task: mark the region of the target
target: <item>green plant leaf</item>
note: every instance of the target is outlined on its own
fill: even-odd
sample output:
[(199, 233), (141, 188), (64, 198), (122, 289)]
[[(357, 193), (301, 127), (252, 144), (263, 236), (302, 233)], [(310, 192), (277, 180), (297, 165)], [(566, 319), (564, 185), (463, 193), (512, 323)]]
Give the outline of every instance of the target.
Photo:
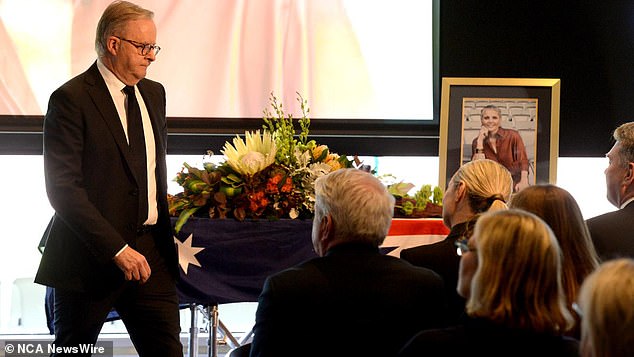
[(182, 211), (177, 220), (175, 224), (175, 233), (179, 233), (182, 227), (187, 221), (191, 215), (195, 213), (200, 207), (195, 207)]

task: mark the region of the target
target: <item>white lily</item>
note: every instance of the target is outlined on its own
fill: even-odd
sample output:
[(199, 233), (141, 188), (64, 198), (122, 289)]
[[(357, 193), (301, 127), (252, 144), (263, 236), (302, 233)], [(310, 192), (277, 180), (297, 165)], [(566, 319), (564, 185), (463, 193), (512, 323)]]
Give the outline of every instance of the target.
[(234, 170), (243, 175), (252, 176), (274, 163), (277, 150), (273, 137), (267, 130), (261, 136), (259, 130), (254, 132), (245, 132), (245, 141), (238, 136), (233, 139), (233, 145), (227, 142), (221, 151), (227, 158), (227, 162)]

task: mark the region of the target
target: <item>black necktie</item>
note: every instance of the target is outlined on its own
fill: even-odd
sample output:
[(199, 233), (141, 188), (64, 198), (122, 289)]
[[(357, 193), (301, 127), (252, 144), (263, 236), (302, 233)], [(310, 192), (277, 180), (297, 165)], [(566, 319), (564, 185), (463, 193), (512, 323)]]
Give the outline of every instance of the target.
[(139, 225), (143, 224), (147, 218), (148, 205), (147, 196), (147, 177), (146, 150), (144, 134), (140, 109), (136, 98), (134, 86), (127, 86), (123, 89), (127, 96), (127, 117), (128, 137), (130, 156), (132, 160), (132, 166), (136, 173), (139, 189), (138, 193), (139, 201)]

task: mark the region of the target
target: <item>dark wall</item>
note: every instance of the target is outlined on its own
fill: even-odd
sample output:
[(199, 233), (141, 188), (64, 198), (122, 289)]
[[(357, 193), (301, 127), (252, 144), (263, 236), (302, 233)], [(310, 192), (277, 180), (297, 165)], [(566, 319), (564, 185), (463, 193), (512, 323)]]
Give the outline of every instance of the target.
[(612, 145), (611, 132), (621, 123), (634, 120), (634, 1), (565, 1), (496, 1), (440, 0), (440, 77), (561, 78), (560, 141), (559, 156), (603, 156)]

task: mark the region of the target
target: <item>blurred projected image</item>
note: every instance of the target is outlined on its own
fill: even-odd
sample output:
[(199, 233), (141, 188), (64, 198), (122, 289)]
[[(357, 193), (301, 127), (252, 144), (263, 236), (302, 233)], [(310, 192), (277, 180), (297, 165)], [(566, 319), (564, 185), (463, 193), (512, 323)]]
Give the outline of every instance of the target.
[[(159, 33), (157, 40), (162, 49), (148, 71), (148, 77), (162, 82), (167, 89), (168, 115), (182, 117), (237, 117), (260, 118), (270, 93), (275, 92), (282, 102), (290, 104), (287, 112), (300, 113), (296, 99), (296, 91), (311, 103), (311, 118), (367, 119), (432, 119), (433, 86), (432, 49), (432, 1), (408, 0), (300, 0), (216, 1), (138, 0), (133, 2), (153, 8)], [(0, 78), (0, 114), (40, 115), (45, 113), (48, 98), (54, 89), (89, 66), (96, 60), (93, 31), (100, 15), (111, 0), (80, 1), (54, 0), (38, 2), (38, 11), (33, 11), (31, 2), (19, 0), (2, 0), (0, 4)]]

